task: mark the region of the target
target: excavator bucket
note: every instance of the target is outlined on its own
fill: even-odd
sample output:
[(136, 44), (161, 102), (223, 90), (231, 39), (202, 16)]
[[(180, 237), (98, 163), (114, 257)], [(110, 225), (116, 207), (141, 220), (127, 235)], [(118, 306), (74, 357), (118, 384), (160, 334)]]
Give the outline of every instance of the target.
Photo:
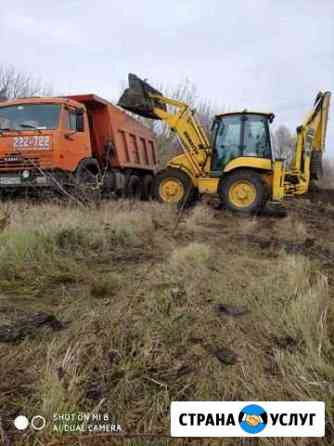
[(118, 102), (119, 106), (136, 114), (147, 118), (156, 119), (161, 119), (154, 113), (154, 109), (158, 108), (166, 111), (166, 105), (157, 98), (154, 98), (150, 95), (155, 95), (162, 96), (162, 93), (152, 87), (145, 81), (135, 75), (130, 73), (128, 77), (129, 86), (122, 94)]

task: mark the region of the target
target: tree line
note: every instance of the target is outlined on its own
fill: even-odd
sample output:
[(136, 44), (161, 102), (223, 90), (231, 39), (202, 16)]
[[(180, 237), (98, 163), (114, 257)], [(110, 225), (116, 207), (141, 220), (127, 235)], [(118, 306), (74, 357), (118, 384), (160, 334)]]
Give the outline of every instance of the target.
[(17, 70), (14, 66), (0, 66), (0, 101), (11, 100), (11, 99), (35, 96), (50, 96), (52, 93), (52, 88), (39, 79), (35, 78), (29, 73)]

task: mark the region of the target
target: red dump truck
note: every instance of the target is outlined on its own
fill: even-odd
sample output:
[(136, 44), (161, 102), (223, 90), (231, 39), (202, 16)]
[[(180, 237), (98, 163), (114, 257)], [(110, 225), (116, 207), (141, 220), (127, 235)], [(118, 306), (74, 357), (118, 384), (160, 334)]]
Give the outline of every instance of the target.
[(93, 94), (75, 96), (19, 99), (0, 103), (0, 190), (20, 188), (62, 187), (69, 185), (78, 184), (107, 192), (114, 192), (118, 195), (148, 199), (151, 195), (154, 176), (158, 166), (158, 158), (157, 147), (153, 132), (113, 104)]

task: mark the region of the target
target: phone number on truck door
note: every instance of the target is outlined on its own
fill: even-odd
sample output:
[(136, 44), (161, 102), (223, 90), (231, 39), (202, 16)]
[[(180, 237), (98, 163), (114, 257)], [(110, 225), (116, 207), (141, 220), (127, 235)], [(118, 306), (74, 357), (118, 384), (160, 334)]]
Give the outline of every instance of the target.
[(13, 148), (18, 149), (28, 148), (43, 149), (47, 149), (49, 148), (50, 140), (49, 136), (38, 136), (34, 135), (36, 136), (26, 136), (14, 137), (13, 142)]

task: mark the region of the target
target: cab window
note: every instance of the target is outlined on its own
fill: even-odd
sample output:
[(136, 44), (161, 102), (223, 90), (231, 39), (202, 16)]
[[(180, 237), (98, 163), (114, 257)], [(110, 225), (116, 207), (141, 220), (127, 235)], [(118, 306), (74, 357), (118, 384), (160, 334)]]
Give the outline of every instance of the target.
[(216, 135), (215, 154), (213, 170), (220, 170), (231, 160), (241, 155), (240, 151), (241, 143), (241, 125), (240, 116), (227, 116), (221, 119), (219, 128)]
[(244, 138), (244, 145), (243, 156), (253, 156), (263, 158), (271, 158), (270, 142), (268, 129), (267, 128), (267, 119), (260, 116), (252, 116), (248, 115), (245, 121)]
[(78, 114), (74, 111), (70, 110), (65, 110), (65, 128), (68, 129), (75, 131), (80, 131), (78, 132), (84, 131), (83, 124), (83, 115)]

